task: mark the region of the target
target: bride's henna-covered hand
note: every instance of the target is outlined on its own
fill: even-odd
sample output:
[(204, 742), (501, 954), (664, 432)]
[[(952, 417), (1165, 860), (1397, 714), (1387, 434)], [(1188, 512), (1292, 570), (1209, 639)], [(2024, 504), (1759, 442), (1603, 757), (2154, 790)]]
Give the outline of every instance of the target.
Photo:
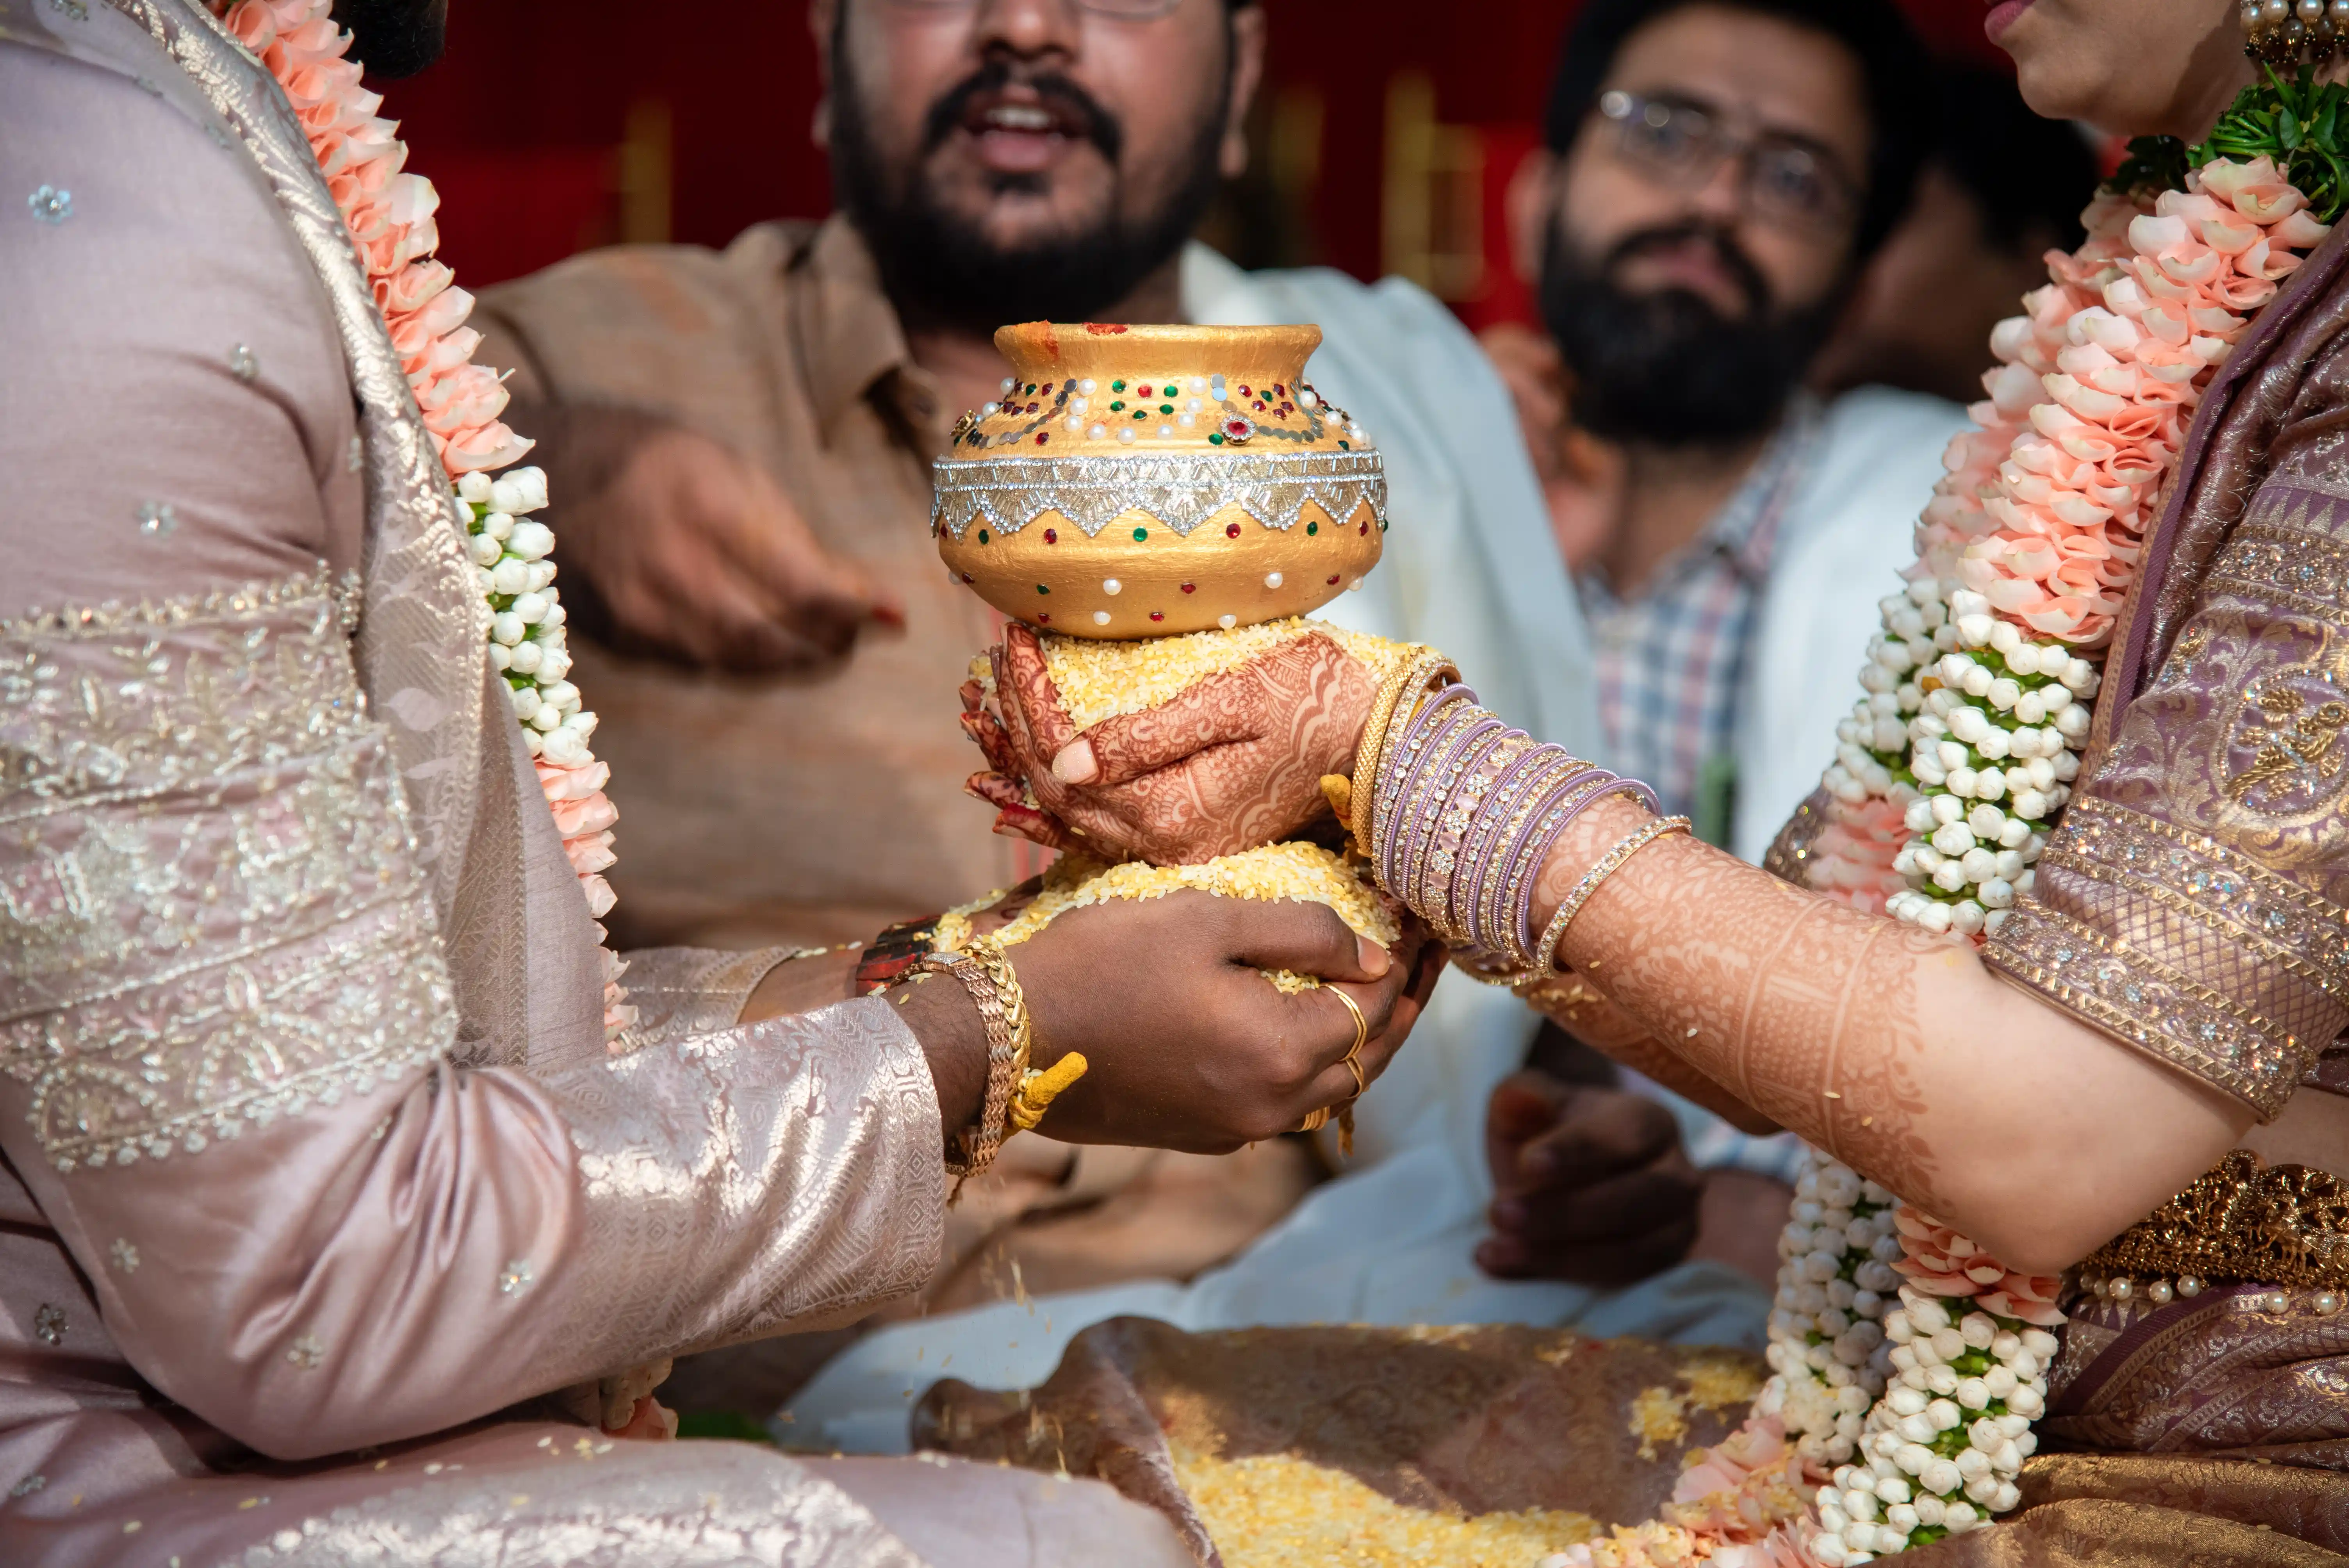
[[(1229, 671), (1209, 677), (1155, 707), (1077, 730), (1059, 699), (1035, 634), (1014, 624), (994, 655), (999, 714), (974, 708), (975, 693), (966, 691), (966, 727), (987, 754), (993, 772), (974, 777), (971, 790), (1001, 808), (998, 826), (1061, 848), (1078, 841), (1111, 858), (1139, 857), (1162, 864), (1192, 863), (1282, 840), (1328, 810), (1319, 785), (1324, 775), (1348, 773), (1378, 685), (1376, 675), (1326, 637), (1309, 633)], [(1043, 810), (1026, 804), (1022, 785)]]

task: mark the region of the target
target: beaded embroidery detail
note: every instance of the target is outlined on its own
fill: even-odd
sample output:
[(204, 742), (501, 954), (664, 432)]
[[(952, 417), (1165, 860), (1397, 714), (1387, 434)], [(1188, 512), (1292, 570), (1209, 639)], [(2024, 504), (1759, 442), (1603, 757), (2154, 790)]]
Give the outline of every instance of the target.
[(2284, 1029), (2097, 929), (2038, 903), (2019, 906), (1982, 952), (1985, 963), (2019, 979), (2108, 1033), (2243, 1100), (2267, 1119), (2278, 1115), (2317, 1052)]
[(19, 1089), (42, 1149), (59, 1169), (189, 1151), (445, 1057), (455, 1036), (455, 1006), (404, 802), (380, 727), (367, 717), (350, 657), (346, 603), (321, 571), (271, 583), (130, 607), (82, 610), (0, 625), (0, 1072)]
[(1183, 537), (1228, 506), (1237, 504), (1261, 525), (1285, 531), (1296, 525), (1309, 502), (1342, 523), (1366, 504), (1381, 530), (1387, 522), (1387, 490), (1381, 456), (1369, 451), (1250, 455), (1195, 454), (1116, 457), (942, 459), (934, 465), (933, 535), (943, 530), (957, 541), (980, 519), (1004, 535), (1013, 533), (1049, 513), (1059, 513), (1091, 538), (1128, 511), (1144, 512)]

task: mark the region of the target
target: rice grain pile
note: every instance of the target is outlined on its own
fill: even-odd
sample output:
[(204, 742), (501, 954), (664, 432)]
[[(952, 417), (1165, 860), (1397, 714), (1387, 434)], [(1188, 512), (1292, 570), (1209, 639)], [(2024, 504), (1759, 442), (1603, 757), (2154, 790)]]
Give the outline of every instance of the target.
[[(1106, 865), (1077, 854), (1061, 855), (1045, 872), (1039, 896), (995, 935), (1007, 947), (1023, 941), (1068, 911), (1110, 901), (1155, 899), (1186, 888), (1230, 898), (1311, 902), (1331, 908), (1356, 933), (1392, 948), (1402, 934), (1393, 909), (1340, 853), (1309, 842), (1282, 842), (1192, 865), (1160, 867), (1139, 861)], [(999, 892), (943, 916), (934, 939), (938, 948), (956, 952), (967, 947), (974, 934), (968, 916), (991, 906), (1005, 895)], [(1290, 994), (1316, 986), (1319, 982), (1286, 972), (1266, 972), (1277, 986)]]
[(1399, 1504), (1343, 1470), (1323, 1467), (1294, 1455), (1259, 1455), (1228, 1460), (1178, 1449), (1174, 1456), (1176, 1475), (1228, 1568), (1533, 1568), (1545, 1556), (1595, 1538), (1601, 1527), (1590, 1516), (1565, 1511), (1528, 1510), (1466, 1517)]

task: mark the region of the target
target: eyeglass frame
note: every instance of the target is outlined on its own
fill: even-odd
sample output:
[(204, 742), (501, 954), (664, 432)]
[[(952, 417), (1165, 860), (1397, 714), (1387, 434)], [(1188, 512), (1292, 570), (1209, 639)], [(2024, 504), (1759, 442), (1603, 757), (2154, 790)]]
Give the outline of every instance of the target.
[[(1112, 21), (1143, 23), (1163, 20), (1181, 8), (1185, 0), (1135, 0), (1143, 9), (1125, 10), (1113, 8), (1116, 0), (1065, 0), (1085, 15)], [(904, 11), (938, 15), (975, 9), (983, 0), (885, 0), (892, 7)]]
[[(1715, 177), (1724, 163), (1734, 161), (1742, 167), (1738, 191), (1744, 211), (1764, 222), (1821, 234), (1847, 229), (1856, 222), (1867, 201), (1866, 186), (1847, 171), (1835, 150), (1816, 139), (1796, 132), (1763, 129), (1741, 134), (1730, 129), (1730, 117), (1702, 100), (1678, 94), (1646, 95), (1615, 88), (1600, 94), (1591, 111), (1614, 132), (1613, 152), (1628, 164), (1673, 181), (1677, 189), (1698, 190)], [(1773, 148), (1805, 154), (1839, 201), (1837, 210), (1818, 219), (1778, 218), (1755, 200), (1757, 165), (1754, 154)], [(1651, 108), (1699, 117), (1710, 129), (1713, 150), (1702, 165), (1674, 181), (1674, 171), (1630, 150), (1627, 132), (1634, 115), (1661, 129), (1648, 113)]]

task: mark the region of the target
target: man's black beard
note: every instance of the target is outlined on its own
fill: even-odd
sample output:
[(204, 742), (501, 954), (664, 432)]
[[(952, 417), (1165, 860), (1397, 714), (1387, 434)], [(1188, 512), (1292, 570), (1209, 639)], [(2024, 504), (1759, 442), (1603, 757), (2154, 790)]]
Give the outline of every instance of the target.
[[(836, 43), (831, 150), (835, 196), (874, 254), (885, 288), (902, 314), (929, 323), (986, 334), (1003, 325), (1040, 319), (1071, 321), (1094, 318), (1131, 294), (1143, 280), (1176, 254), (1196, 228), (1219, 187), (1217, 158), (1229, 88), (1201, 124), (1183, 181), (1159, 211), (1122, 222), (1123, 126), (1077, 84), (1062, 76), (1018, 74), (994, 60), (939, 99), (926, 115), (922, 143), (902, 185), (885, 170)], [(1114, 171), (1107, 210), (1099, 222), (1083, 230), (1047, 235), (1013, 248), (1002, 248), (970, 220), (944, 209), (921, 171), (921, 163), (959, 127), (970, 98), (1016, 80), (1078, 111), (1090, 139)], [(1034, 176), (998, 175), (994, 188), (1005, 192), (1043, 188)]]
[[(1542, 314), (1572, 377), (1571, 410), (1576, 424), (1601, 438), (1665, 447), (1724, 446), (1764, 434), (1775, 426), (1836, 324), (1841, 304), (1838, 289), (1810, 307), (1790, 312), (1773, 311), (1767, 281), (1732, 237), (1700, 222), (1638, 232), (1617, 244), (1596, 266), (1585, 266), (1552, 226), (1539, 288)], [(1746, 297), (1744, 316), (1731, 320), (1706, 300), (1682, 288), (1633, 294), (1615, 282), (1621, 263), (1641, 251), (1683, 242), (1694, 237), (1709, 240)]]
[(414, 76), (439, 59), (445, 43), (447, 0), (333, 0), (333, 19), (352, 32), (356, 40), (349, 57), (362, 64), (367, 78), (393, 79)]

